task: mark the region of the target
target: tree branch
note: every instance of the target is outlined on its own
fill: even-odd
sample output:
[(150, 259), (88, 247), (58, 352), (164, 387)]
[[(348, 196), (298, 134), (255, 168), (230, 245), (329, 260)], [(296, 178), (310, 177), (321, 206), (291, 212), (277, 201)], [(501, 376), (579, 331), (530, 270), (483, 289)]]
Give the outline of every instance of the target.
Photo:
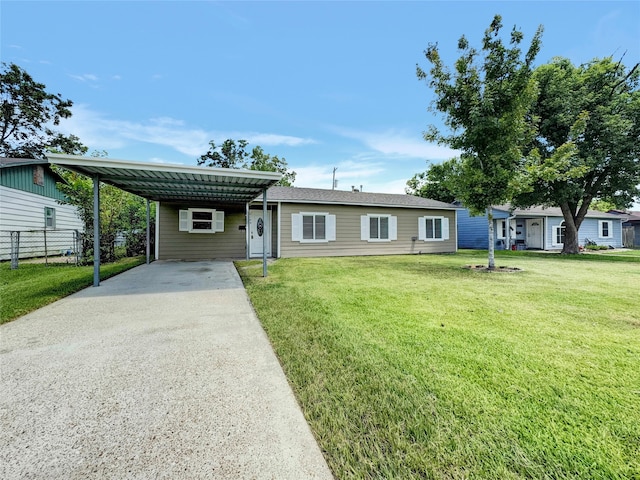
[[(609, 97), (612, 97), (614, 95), (615, 91), (618, 87), (626, 82), (640, 66), (640, 63), (636, 63), (636, 64), (627, 74), (624, 78), (619, 81), (615, 84), (613, 86), (610, 93), (609, 92)], [(622, 59), (622, 57), (616, 67), (616, 71), (617, 70), (621, 63)]]

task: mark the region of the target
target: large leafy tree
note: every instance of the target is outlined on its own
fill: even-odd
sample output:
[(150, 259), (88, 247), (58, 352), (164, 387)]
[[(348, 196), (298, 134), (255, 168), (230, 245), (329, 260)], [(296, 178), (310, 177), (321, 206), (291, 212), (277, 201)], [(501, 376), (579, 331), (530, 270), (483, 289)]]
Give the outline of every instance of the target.
[(576, 67), (568, 59), (556, 58), (550, 63), (537, 68), (534, 74), (539, 90), (531, 118), (539, 131), (532, 144), (533, 149), (527, 168), (531, 189), (515, 197), (514, 204), (521, 206), (537, 204), (559, 207), (563, 213), (565, 228), (564, 253), (579, 253), (578, 231), (593, 200), (608, 202), (618, 208), (628, 207), (639, 196), (640, 170), (640, 111), (639, 64), (628, 70), (622, 63), (609, 58), (595, 60)]
[(254, 147), (250, 154), (246, 150), (248, 143), (246, 140), (239, 140), (227, 139), (220, 145), (216, 145), (213, 140), (209, 142), (210, 146), (209, 150), (198, 159), (198, 165), (205, 165), (209, 167), (224, 168), (243, 168), (252, 170), (265, 171), (280, 172), (283, 176), (277, 185), (286, 186), (292, 186), (295, 180), (296, 172), (288, 169), (287, 159), (269, 155), (259, 146)]
[(22, 158), (44, 158), (47, 148), (54, 148), (67, 153), (76, 153), (81, 146), (77, 138), (73, 136), (65, 136), (53, 130), (53, 126), (59, 125), (61, 119), (70, 117), (72, 101), (63, 99), (60, 95), (47, 92), (44, 84), (35, 81), (26, 71), (14, 64), (2, 63), (2, 70), (0, 74), (0, 156)]
[(438, 164), (432, 164), (427, 171), (415, 174), (407, 183), (405, 190), (408, 194), (436, 200), (448, 203), (453, 203), (456, 199), (456, 188), (453, 182), (456, 171), (456, 159), (452, 159)]
[(488, 268), (495, 268), (493, 221), (490, 207), (509, 200), (518, 187), (522, 168), (522, 149), (531, 133), (525, 116), (536, 94), (531, 77), (533, 62), (540, 48), (542, 31), (539, 26), (525, 54), (519, 49), (525, 35), (514, 27), (510, 33), (507, 46), (501, 38), (502, 16), (496, 15), (482, 38), (482, 48), (478, 50), (470, 45), (466, 37), (462, 36), (457, 43), (460, 55), (452, 70), (444, 65), (437, 44), (430, 44), (425, 51), (425, 57), (431, 66), (427, 72), (417, 65), (417, 78), (427, 81), (437, 97), (430, 109), (443, 114), (447, 131), (442, 131), (432, 125), (424, 135), (427, 141), (435, 141), (460, 151), (460, 157), (449, 164), (453, 174), (456, 196), (474, 214), (487, 213), (489, 241)]
[(278, 156), (266, 154), (260, 146), (257, 146), (253, 148), (250, 158), (251, 160), (248, 166), (249, 169), (253, 170), (278, 172), (284, 175), (277, 185), (286, 186), (292, 186), (295, 180), (296, 172), (288, 169), (288, 165), (285, 158), (279, 158)]

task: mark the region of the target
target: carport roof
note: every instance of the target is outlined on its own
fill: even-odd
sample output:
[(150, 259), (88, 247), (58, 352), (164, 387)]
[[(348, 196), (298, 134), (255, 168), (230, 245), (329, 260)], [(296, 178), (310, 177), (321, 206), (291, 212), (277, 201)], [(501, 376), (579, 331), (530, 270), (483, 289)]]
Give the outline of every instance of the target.
[(201, 167), (172, 164), (162, 164), (58, 154), (49, 154), (47, 157), (50, 163), (93, 178), (97, 175), (101, 181), (153, 201), (192, 203), (225, 203), (242, 204), (252, 201), (261, 194), (263, 190), (278, 182), (281, 177), (281, 173), (247, 170)]

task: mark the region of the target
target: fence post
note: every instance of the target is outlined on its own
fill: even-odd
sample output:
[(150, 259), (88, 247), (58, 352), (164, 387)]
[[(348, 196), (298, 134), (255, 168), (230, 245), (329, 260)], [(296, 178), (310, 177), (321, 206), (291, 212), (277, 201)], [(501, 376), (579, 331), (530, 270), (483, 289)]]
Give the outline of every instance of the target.
[(78, 230), (74, 230), (73, 234), (74, 244), (73, 242), (73, 247), (75, 259), (75, 265), (78, 266), (79, 262), (80, 237), (79, 231)]
[(44, 231), (43, 229), (44, 245), (45, 261), (45, 265), (48, 266), (48, 257), (47, 238), (47, 232), (46, 227)]
[(11, 242), (11, 269), (17, 269), (19, 262), (19, 249), (20, 233), (21, 232), (17, 231), (10, 232)]

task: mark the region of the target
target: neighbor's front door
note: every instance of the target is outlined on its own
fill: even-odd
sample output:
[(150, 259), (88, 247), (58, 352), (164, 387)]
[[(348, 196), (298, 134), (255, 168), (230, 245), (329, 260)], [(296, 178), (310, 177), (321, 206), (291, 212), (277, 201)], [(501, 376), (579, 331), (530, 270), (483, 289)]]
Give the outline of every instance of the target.
[(542, 243), (543, 219), (526, 219), (526, 236), (527, 248), (532, 249), (542, 249), (543, 247)]
[(271, 212), (267, 210), (267, 217), (263, 219), (263, 212), (258, 210), (250, 210), (250, 221), (251, 225), (250, 230), (250, 257), (261, 257), (263, 253), (264, 242), (266, 241), (266, 249), (267, 257), (271, 255), (270, 217)]

